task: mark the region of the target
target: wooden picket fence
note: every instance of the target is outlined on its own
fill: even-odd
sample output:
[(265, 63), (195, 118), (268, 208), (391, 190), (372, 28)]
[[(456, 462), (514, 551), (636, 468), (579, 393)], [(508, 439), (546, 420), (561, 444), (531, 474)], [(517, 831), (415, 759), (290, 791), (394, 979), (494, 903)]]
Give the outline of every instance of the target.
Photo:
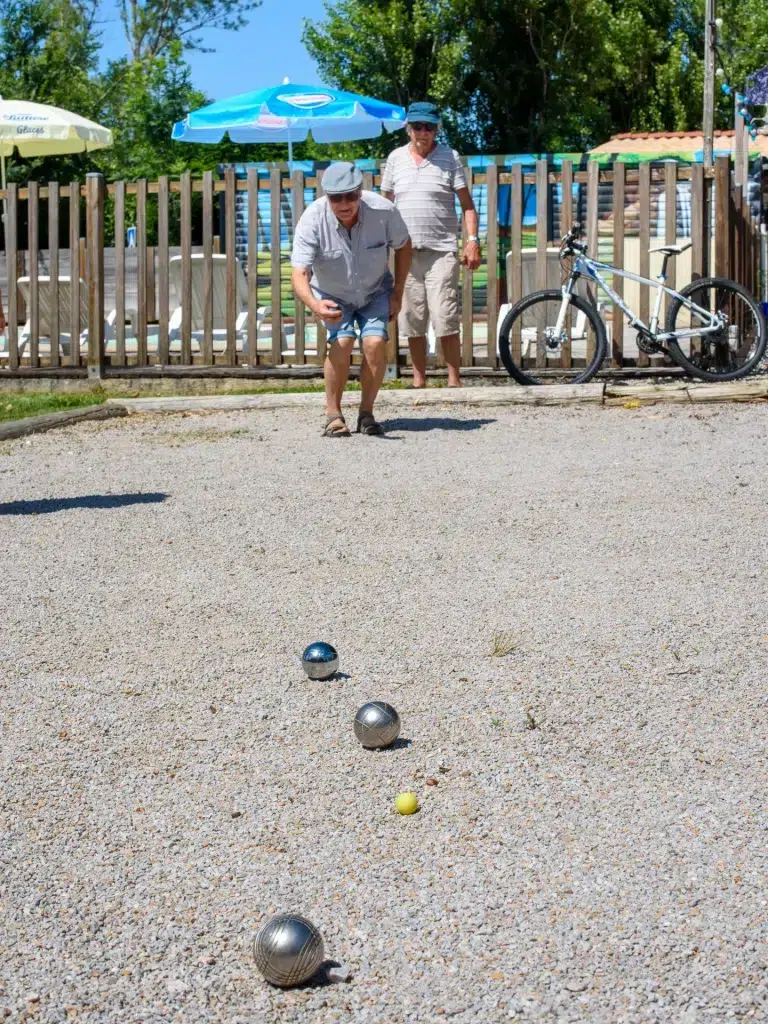
[[(266, 177), (253, 168), (241, 179), (229, 168), (220, 181), (209, 171), (199, 181), (184, 173), (180, 179), (106, 184), (100, 175), (88, 175), (86, 182), (10, 185), (0, 195), (5, 205), (6, 345), (0, 352), (0, 376), (31, 375), (256, 375), (297, 372), (323, 362), (327, 343), (323, 327), (287, 293), (292, 229), (308, 202), (322, 194), (322, 170), (312, 175), (273, 166)], [(529, 174), (519, 164), (506, 171), (491, 163), (481, 174), (466, 170), (469, 188), (483, 193), (485, 230), (483, 268), (474, 275), (461, 267), (462, 362), (467, 367), (498, 369), (497, 329), (504, 302), (513, 302), (532, 289), (560, 284), (556, 250), (559, 238), (575, 222), (580, 222), (591, 255), (647, 276), (658, 266), (648, 251), (652, 244), (693, 242), (687, 258), (669, 262), (670, 285), (710, 273), (734, 278), (756, 293), (760, 279), (759, 217), (741, 187), (734, 185), (730, 158), (721, 157), (712, 171), (675, 163), (601, 166), (592, 160), (584, 169), (566, 160), (555, 170), (543, 158)], [(611, 328), (610, 366), (648, 366), (650, 357), (634, 349), (621, 312), (609, 306), (602, 311)], [(407, 363), (407, 349), (394, 330), (389, 342), (388, 363), (402, 367)], [(647, 323), (650, 289), (634, 285), (637, 294), (626, 298)], [(524, 221), (525, 194), (535, 188), (535, 225)], [(499, 225), (499, 194), (508, 185), (509, 221)], [(238, 209), (247, 211), (247, 233), (238, 250)], [(365, 174), (365, 188), (379, 188), (380, 170)], [(135, 248), (126, 246), (126, 225), (135, 220)], [(269, 194), (268, 233), (263, 214), (262, 191)], [(623, 296), (625, 281), (616, 276), (613, 287)], [(439, 350), (429, 361), (439, 366)]]

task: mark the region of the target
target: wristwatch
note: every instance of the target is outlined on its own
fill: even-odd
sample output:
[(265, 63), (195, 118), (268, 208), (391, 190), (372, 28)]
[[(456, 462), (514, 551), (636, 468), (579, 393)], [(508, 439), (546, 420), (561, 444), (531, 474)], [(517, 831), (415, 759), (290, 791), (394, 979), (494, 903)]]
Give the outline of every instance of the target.
[(468, 235), (467, 238), (467, 242), (479, 242), (479, 237), (476, 235)]

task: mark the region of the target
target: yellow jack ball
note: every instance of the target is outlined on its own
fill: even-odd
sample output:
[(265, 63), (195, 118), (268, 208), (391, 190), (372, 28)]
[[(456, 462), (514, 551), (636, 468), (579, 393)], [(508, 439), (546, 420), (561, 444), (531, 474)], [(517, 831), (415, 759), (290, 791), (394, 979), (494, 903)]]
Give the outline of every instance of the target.
[(415, 794), (411, 792), (404, 792), (397, 796), (395, 802), (396, 807), (400, 814), (405, 815), (409, 815), (414, 813), (419, 810), (419, 805), (418, 800)]

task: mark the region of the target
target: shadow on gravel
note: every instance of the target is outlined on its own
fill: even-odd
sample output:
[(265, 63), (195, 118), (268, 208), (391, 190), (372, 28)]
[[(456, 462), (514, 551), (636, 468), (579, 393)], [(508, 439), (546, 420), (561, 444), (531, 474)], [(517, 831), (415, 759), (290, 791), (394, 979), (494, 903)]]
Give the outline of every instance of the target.
[(448, 417), (429, 417), (427, 418), (401, 418), (382, 421), (381, 426), (388, 431), (398, 430), (414, 432), (423, 432), (437, 430), (457, 431), (461, 432), (480, 429), (485, 426), (496, 422), (496, 419), (455, 419)]
[(87, 495), (69, 498), (32, 500), (0, 503), (0, 515), (38, 515), (73, 509), (110, 509), (139, 504), (162, 503), (169, 495), (162, 492), (139, 493), (104, 495)]
[(399, 737), (391, 744), (387, 747), (383, 748), (364, 748), (366, 752), (378, 756), (388, 754), (395, 751), (412, 748), (413, 742), (411, 739)]

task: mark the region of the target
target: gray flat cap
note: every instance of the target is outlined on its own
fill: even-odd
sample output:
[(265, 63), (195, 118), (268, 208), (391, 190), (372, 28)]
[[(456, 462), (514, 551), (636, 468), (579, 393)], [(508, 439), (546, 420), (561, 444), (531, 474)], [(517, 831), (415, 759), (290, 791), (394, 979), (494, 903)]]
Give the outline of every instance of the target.
[(351, 192), (361, 187), (363, 182), (363, 175), (359, 168), (350, 162), (335, 162), (328, 167), (323, 175), (322, 186), (325, 192), (333, 195)]

